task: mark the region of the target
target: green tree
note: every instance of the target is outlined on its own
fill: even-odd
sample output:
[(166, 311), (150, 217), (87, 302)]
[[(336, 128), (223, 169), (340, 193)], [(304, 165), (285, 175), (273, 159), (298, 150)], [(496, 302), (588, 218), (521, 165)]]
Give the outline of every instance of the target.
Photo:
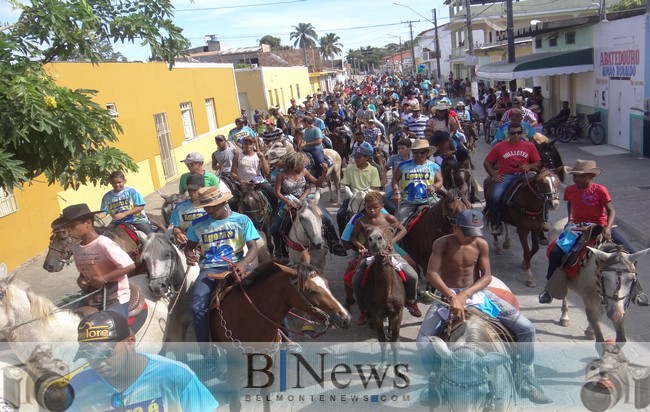
[[(112, 43), (108, 39), (104, 39), (95, 44), (97, 54), (99, 55), (100, 61), (109, 62), (115, 62), (117, 61), (124, 62), (128, 61), (126, 57), (120, 53), (114, 51)], [(76, 49), (67, 59), (67, 61), (90, 61), (90, 59), (82, 54)]]
[(611, 11), (614, 12), (633, 9), (644, 8), (646, 7), (646, 0), (622, 0), (621, 2), (611, 7)]
[(102, 52), (98, 44), (104, 41), (134, 43), (137, 39), (150, 48), (153, 55), (173, 66), (174, 58), (191, 44), (181, 33), (181, 28), (174, 26), (171, 0), (124, 0), (117, 2), (101, 0), (51, 1), (36, 0), (23, 4), (16, 0), (6, 0), (22, 12), (15, 23), (0, 28), (0, 168), (0, 186), (9, 190), (44, 173), (49, 184), (59, 182), (66, 188), (77, 188), (83, 184), (107, 183), (107, 175), (114, 170), (135, 171), (138, 167), (127, 154), (111, 146), (118, 138), (121, 128), (105, 109), (91, 100), (97, 91), (83, 89), (73, 90), (57, 85), (45, 66), (48, 62), (68, 60), (75, 56), (94, 63), (102, 61)]
[(308, 67), (307, 60), (306, 48), (316, 48), (317, 46), (318, 35), (316, 33), (314, 28), (311, 23), (300, 23), (296, 26), (293, 26), (294, 31), (290, 33), (290, 39), (294, 40), (294, 47), (297, 47), (303, 49), (304, 59), (304, 65)]
[(270, 35), (266, 35), (259, 40), (259, 44), (266, 44), (270, 46), (272, 52), (273, 51), (289, 50), (293, 49), (291, 46), (281, 45), (281, 40), (279, 37), (275, 37)]
[[(328, 33), (319, 39), (320, 44), (321, 54), (324, 59), (333, 59), (337, 55), (341, 54), (343, 45), (338, 41), (340, 41), (340, 37), (334, 33)], [(332, 66), (333, 68), (333, 61)]]

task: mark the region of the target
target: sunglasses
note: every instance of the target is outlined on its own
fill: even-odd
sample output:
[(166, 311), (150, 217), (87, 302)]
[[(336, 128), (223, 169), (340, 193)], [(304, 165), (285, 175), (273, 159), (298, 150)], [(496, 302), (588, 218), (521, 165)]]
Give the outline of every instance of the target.
[(430, 152), (427, 150), (412, 150), (413, 154), (417, 154), (424, 155), (428, 154)]
[(86, 342), (81, 344), (77, 353), (77, 357), (85, 359), (91, 361), (98, 361), (107, 359), (112, 356), (116, 346), (116, 342), (104, 342), (94, 343)]
[(509, 134), (512, 135), (522, 135), (523, 133), (523, 131), (510, 131)]

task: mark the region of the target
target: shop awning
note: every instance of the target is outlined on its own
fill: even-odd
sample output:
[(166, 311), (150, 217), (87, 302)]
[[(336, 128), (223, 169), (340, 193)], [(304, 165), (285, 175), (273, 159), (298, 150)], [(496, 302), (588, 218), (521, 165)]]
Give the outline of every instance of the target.
[(539, 53), (521, 57), (518, 57), (514, 63), (504, 61), (482, 65), (478, 69), (477, 75), (482, 78), (496, 80), (511, 80), (536, 77), (588, 72), (594, 70), (593, 57), (593, 48), (580, 50), (548, 53)]

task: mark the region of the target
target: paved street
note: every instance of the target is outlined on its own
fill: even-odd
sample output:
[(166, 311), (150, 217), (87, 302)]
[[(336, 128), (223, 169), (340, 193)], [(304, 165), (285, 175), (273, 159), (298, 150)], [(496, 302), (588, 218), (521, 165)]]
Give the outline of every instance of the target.
[[(555, 408), (546, 406), (545, 410), (576, 409), (579, 404), (579, 385), (566, 383), (579, 380), (587, 363), (595, 354), (592, 344), (584, 338), (583, 331), (587, 324), (581, 304), (576, 296), (571, 295), (570, 302), (571, 324), (567, 327), (559, 326), (560, 305), (557, 301), (550, 305), (538, 305), (537, 296), (545, 283), (546, 259), (543, 249), (534, 257), (532, 265), (537, 284), (536, 288), (526, 288), (524, 272), (520, 265), (522, 258), (521, 248), (514, 232), (513, 247), (500, 256), (491, 255), (493, 273), (506, 283), (519, 298), (522, 308), (522, 313), (533, 321), (537, 328), (537, 340), (545, 344), (538, 346), (538, 371), (549, 394), (555, 399), (562, 399)], [(576, 158), (593, 159), (605, 170), (595, 181), (608, 187), (614, 200), (618, 223), (638, 248), (650, 246), (650, 226), (647, 209), (650, 199), (650, 159), (636, 157), (609, 146), (586, 146), (575, 144), (564, 144), (559, 147), (566, 165), (572, 165)], [(48, 274), (41, 267), (45, 254), (41, 254), (15, 271), (18, 279), (29, 284), (35, 292), (56, 300), (64, 294), (75, 291), (75, 272), (70, 267), (57, 274)], [(640, 343), (628, 345), (628, 356), (632, 361), (643, 364), (650, 364), (650, 351), (646, 342), (650, 340), (650, 320), (645, 309), (631, 305), (626, 316), (626, 329), (628, 341)], [(376, 342), (374, 334), (368, 327), (358, 327), (353, 324), (348, 330), (332, 330), (319, 340), (318, 345), (321, 350), (341, 350), (342, 346), (335, 346), (335, 342)], [(325, 272), (334, 293), (342, 301), (344, 296), (341, 279), (348, 259), (329, 255)], [(415, 352), (414, 342), (419, 326), (419, 320), (412, 317), (405, 311), (401, 335), (401, 340), (412, 356)], [(474, 160), (476, 177), (480, 183), (486, 175), (482, 167), (482, 162), (487, 150), (487, 144), (480, 142)], [(148, 213), (157, 213), (162, 202), (160, 196), (155, 193), (146, 197)], [(650, 267), (650, 257), (646, 256), (639, 263), (641, 280), (650, 285), (647, 274)], [(556, 221), (566, 216), (566, 205), (562, 202), (560, 208), (551, 214), (551, 221)], [(564, 375), (568, 380), (550, 376), (559, 370), (570, 366), (572, 372)], [(169, 194), (176, 191), (177, 183), (173, 182), (162, 189), (161, 193)], [(609, 322), (605, 321), (606, 337), (614, 337)], [(296, 403), (292, 409), (309, 409), (307, 404)], [(246, 409), (258, 409), (260, 404), (253, 402)], [(568, 358), (552, 356), (556, 351), (564, 354)], [(359, 315), (354, 307), (351, 311), (354, 319)], [(328, 204), (330, 211), (336, 213), (336, 206)], [(519, 408), (529, 409), (532, 405), (522, 404)], [(367, 403), (363, 407), (373, 408), (373, 404)], [(216, 390), (225, 390), (220, 383)], [(323, 201), (327, 202), (328, 196), (322, 196)], [(283, 403), (282, 411), (289, 405)], [(337, 405), (348, 408), (350, 404)], [(420, 305), (423, 312), (428, 308)], [(319, 392), (317, 386), (313, 391)]]

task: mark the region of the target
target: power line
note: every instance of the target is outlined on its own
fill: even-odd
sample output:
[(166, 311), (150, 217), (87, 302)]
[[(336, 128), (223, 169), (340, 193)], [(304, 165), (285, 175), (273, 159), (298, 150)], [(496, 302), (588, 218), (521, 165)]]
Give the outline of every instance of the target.
[(237, 5), (230, 6), (208, 7), (204, 8), (182, 9), (176, 9), (173, 11), (180, 12), (187, 12), (202, 11), (211, 10), (228, 9), (243, 8), (264, 6), (273, 5), (295, 3), (308, 1), (306, 0), (288, 0), (290, 1), (285, 1), (266, 3), (255, 4)]

